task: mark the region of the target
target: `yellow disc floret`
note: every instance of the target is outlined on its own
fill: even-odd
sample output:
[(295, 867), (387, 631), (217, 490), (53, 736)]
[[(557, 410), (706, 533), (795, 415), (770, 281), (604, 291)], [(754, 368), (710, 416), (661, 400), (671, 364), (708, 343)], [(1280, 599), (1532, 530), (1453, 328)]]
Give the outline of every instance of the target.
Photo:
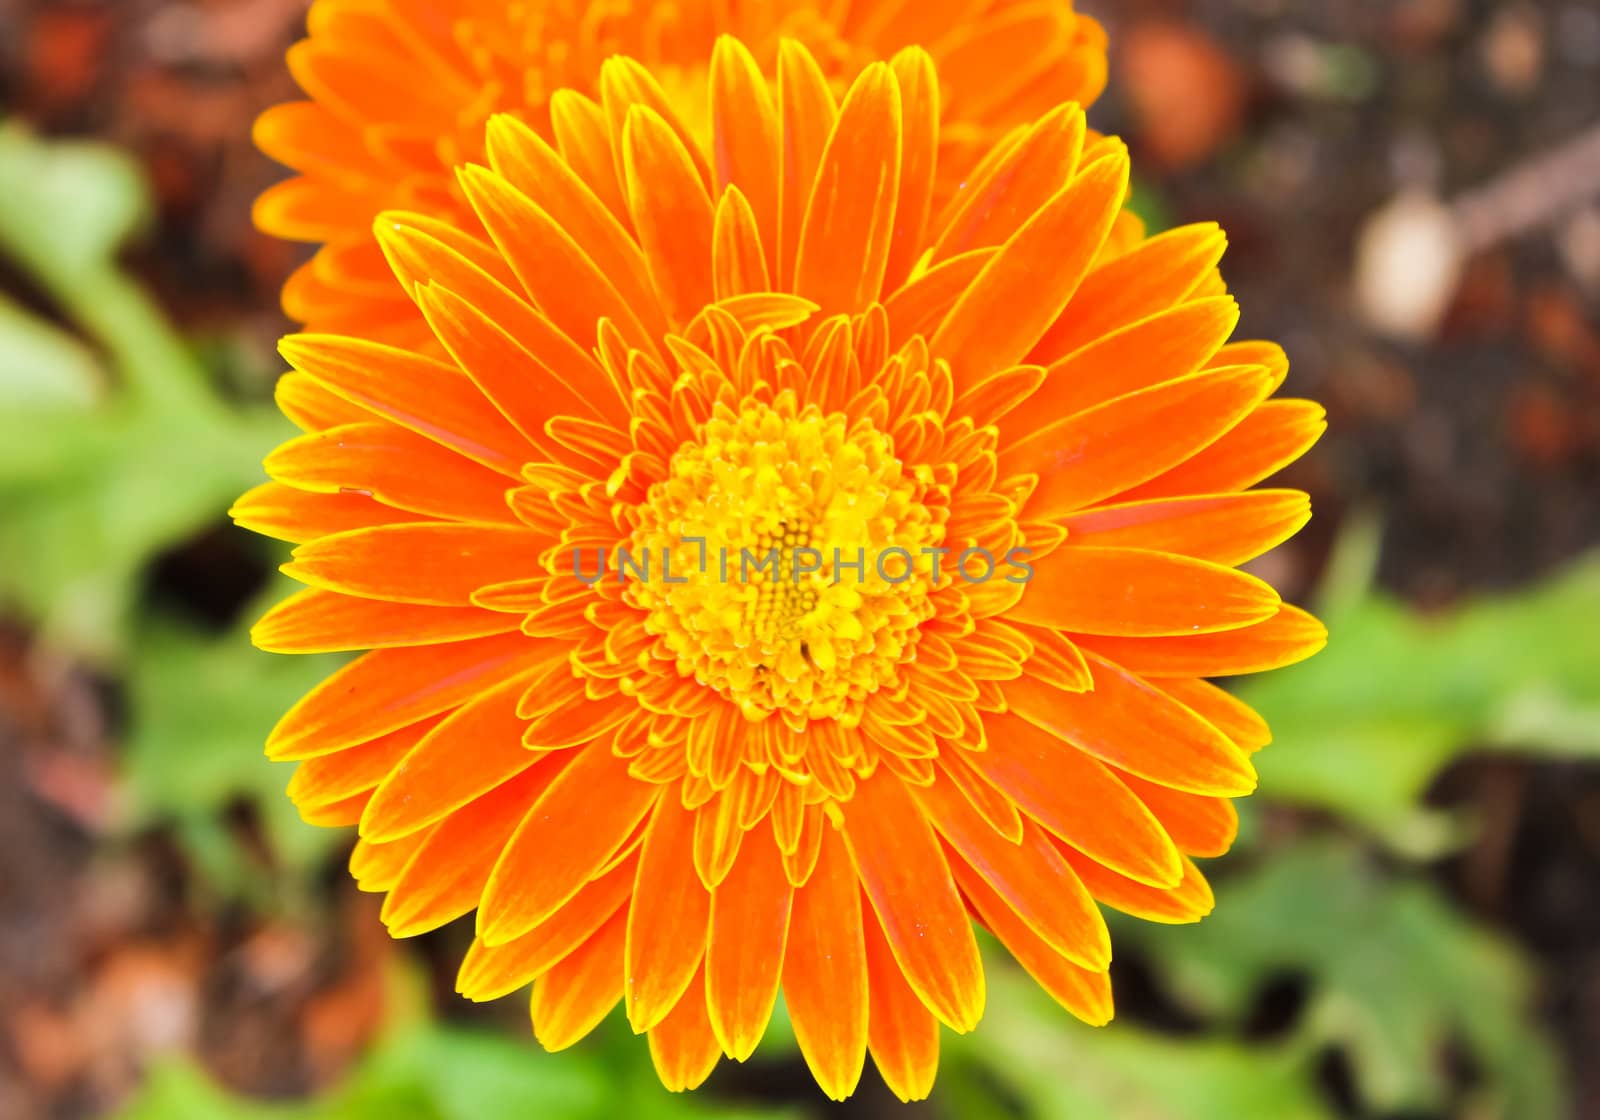
[(682, 673), (721, 693), (753, 721), (779, 714), (798, 731), (810, 720), (835, 719), (853, 727), (866, 697), (896, 683), (898, 668), (911, 654), (920, 624), (932, 616), (933, 556), (943, 537), (944, 511), (922, 501), (932, 482), (896, 459), (891, 440), (869, 422), (798, 406), (787, 392), (770, 404), (747, 399), (737, 411), (719, 404), (696, 441), (684, 445), (672, 458), (669, 478), (651, 487), (629, 549), (654, 567), (632, 569), (626, 599), (648, 613), (647, 630), (664, 638)]

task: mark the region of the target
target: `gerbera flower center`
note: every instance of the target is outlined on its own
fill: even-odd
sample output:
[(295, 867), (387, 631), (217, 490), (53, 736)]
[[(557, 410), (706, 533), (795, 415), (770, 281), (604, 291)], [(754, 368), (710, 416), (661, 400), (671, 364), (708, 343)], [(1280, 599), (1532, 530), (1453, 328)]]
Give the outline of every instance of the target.
[(752, 721), (778, 714), (799, 731), (809, 720), (834, 719), (854, 725), (866, 696), (896, 683), (898, 668), (914, 648), (918, 625), (932, 616), (933, 561), (943, 535), (943, 518), (922, 501), (933, 481), (895, 458), (891, 439), (869, 422), (798, 405), (790, 392), (770, 404), (748, 398), (737, 411), (719, 404), (699, 436), (674, 454), (667, 479), (650, 488), (629, 548), (653, 569), (635, 568), (626, 597), (648, 615), (646, 630), (663, 637), (681, 672), (720, 692)]

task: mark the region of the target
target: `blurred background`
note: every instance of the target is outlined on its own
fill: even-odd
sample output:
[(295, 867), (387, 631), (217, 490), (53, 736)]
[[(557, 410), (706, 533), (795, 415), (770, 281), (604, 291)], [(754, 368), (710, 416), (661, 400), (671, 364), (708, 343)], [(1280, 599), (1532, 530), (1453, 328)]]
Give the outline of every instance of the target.
[(1318, 518), (1257, 571), (1328, 619), (1333, 645), (1310, 664), (1238, 687), (1275, 726), (1236, 853), (1212, 866), (1219, 911), (1196, 928), (1116, 922), (1118, 1019), (1109, 1030), (1082, 1029), (996, 958), (986, 1023), (946, 1046), (934, 1100), (901, 1109), (868, 1069), (859, 1096), (842, 1107), (821, 1102), (781, 1024), (751, 1064), (721, 1067), (700, 1095), (668, 1098), (620, 1020), (560, 1058), (537, 1050), (517, 999), (477, 1008), (451, 994), (465, 924), (396, 944), (341, 867), (351, 836), (301, 825), (260, 745), (275, 718), (328, 664), (254, 653), (244, 632), (277, 585), (280, 548), (229, 527), (224, 512), (287, 428), (271, 407), (278, 287), (301, 253), (251, 231), (249, 202), (281, 174), (249, 145), (249, 121), (293, 93), (282, 52), (302, 31), (306, 0), (0, 0), (0, 1118), (474, 1120), (501, 1117), (876, 1116), (1106, 1120), (1600, 1117), (1600, 555), (1600, 349), (1600, 3), (1574, 0), (1081, 0), (1113, 33), (1112, 89), (1090, 120), (1130, 138), (1140, 174), (1138, 205), (1155, 227), (1216, 218), (1232, 237), (1225, 270), (1245, 309), (1243, 334), (1282, 340), (1295, 362), (1287, 392), (1327, 403), (1331, 433), (1283, 482), (1312, 492)]

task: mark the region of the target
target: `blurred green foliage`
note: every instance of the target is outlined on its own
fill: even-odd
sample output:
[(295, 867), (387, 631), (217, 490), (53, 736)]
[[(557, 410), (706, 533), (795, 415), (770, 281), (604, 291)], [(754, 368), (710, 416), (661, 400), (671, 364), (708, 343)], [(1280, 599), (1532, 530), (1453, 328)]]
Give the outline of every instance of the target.
[[(1530, 1024), (1528, 971), (1514, 948), (1467, 919), (1436, 891), (1421, 863), (1460, 841), (1464, 826), (1420, 805), (1439, 772), (1473, 748), (1592, 757), (1600, 753), (1600, 682), (1585, 655), (1600, 608), (1600, 561), (1587, 562), (1542, 586), (1426, 619), (1370, 588), (1378, 535), (1370, 525), (1348, 535), (1322, 606), (1333, 636), (1329, 650), (1305, 666), (1246, 683), (1240, 691), (1272, 721), (1278, 741), (1260, 757), (1264, 800), (1318, 808), (1335, 824), (1282, 846), (1252, 827), (1218, 875), (1218, 912), (1196, 928), (1118, 922), (1117, 942), (1151, 962), (1166, 997), (1204, 1026), (1194, 1034), (1169, 1034), (1128, 1022), (1097, 1031), (1074, 1023), (1004, 960), (993, 960), (988, 1018), (976, 1034), (947, 1040), (936, 1105), (943, 1116), (1091, 1120), (1239, 1117), (1315, 1120), (1333, 1114), (1317, 1083), (1323, 1054), (1339, 1047), (1366, 1110), (1414, 1109), (1508, 1120), (1543, 1120), (1563, 1114), (1561, 1080), (1549, 1043)], [(116, 263), (116, 251), (148, 210), (143, 188), (128, 159), (102, 146), (40, 142), (17, 128), (0, 126), (0, 252), (33, 283), (52, 317), (0, 300), (0, 601), (55, 643), (124, 676), (131, 690), (123, 776), (134, 811), (128, 829), (173, 826), (212, 885), (270, 907), (286, 900), (222, 826), (223, 809), (242, 796), (261, 812), (280, 883), (307, 883), (339, 836), (302, 825), (280, 791), (287, 774), (260, 755), (271, 721), (330, 667), (327, 659), (270, 657), (251, 650), (242, 623), (219, 637), (149, 606), (141, 592), (153, 558), (220, 521), (231, 499), (259, 479), (261, 456), (286, 430), (272, 409), (227, 401), (197, 357)], [(736, 1116), (712, 1095), (669, 1097), (655, 1084), (643, 1042), (613, 1028), (568, 1054), (550, 1058), (518, 1039), (410, 1020), (395, 1025), (341, 1087), (316, 1100), (267, 1106), (230, 1096), (183, 1062), (158, 1068), (123, 1120), (477, 1120), (481, 1117)], [(1304, 990), (1304, 1005), (1285, 1030), (1263, 1041), (1246, 1028), (1260, 995), (1288, 975)], [(1466, 1053), (1482, 1075), (1465, 1101), (1443, 1072), (1449, 1050)], [(794, 1057), (780, 1027), (759, 1060)]]

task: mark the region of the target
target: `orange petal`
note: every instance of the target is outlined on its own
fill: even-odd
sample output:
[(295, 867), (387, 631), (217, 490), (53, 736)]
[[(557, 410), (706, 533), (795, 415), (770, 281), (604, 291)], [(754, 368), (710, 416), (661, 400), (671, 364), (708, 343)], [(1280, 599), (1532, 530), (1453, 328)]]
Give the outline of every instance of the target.
[(505, 945), (490, 947), (475, 938), (464, 958), (457, 979), (456, 990), (468, 999), (480, 1002), (500, 998), (532, 982), (585, 942), (624, 906), (632, 890), (636, 873), (636, 862), (627, 860), (586, 885), (547, 921)]
[(649, 1032), (648, 1041), (653, 1064), (664, 1087), (671, 1092), (680, 1092), (697, 1088), (707, 1079), (722, 1055), (721, 1047), (712, 1029), (704, 995), (703, 969), (695, 974), (684, 996), (665, 1019)]
[(866, 919), (863, 924), (865, 956), (868, 973), (868, 1043), (874, 1063), (890, 1090), (903, 1102), (926, 1099), (932, 1091), (939, 1061), (939, 1023), (907, 982), (878, 922)]
[(1230, 849), (1238, 831), (1238, 814), (1231, 800), (1182, 792), (1148, 782), (1130, 773), (1120, 777), (1159, 820), (1178, 848), (1186, 854), (1198, 857), (1220, 857)]
[(385, 506), (362, 494), (314, 494), (273, 481), (253, 488), (238, 499), (229, 511), (229, 516), (241, 527), (275, 539), (301, 543), (326, 535), (401, 521), (415, 521), (415, 517)]
[(1036, 826), (1025, 826), (1021, 843), (1011, 842), (990, 828), (948, 781), (937, 781), (931, 786), (913, 791), (928, 817), (956, 854), (950, 863), (964, 862), (996, 889), (1024, 921), (1057, 951), (1085, 967), (1101, 971), (1111, 963), (1111, 942), (1105, 923), (1089, 895)]
[(1170, 888), (1154, 888), (1119, 875), (1085, 855), (1060, 844), (1061, 853), (1096, 899), (1105, 905), (1140, 918), (1165, 924), (1185, 924), (1195, 922), (1211, 912), (1215, 902), (1210, 887), (1192, 860), (1185, 856), (1182, 862), (1182, 879)]
[(958, 392), (987, 371), (1019, 365), (1049, 325), (1065, 308), (1107, 234), (1127, 187), (1128, 161), (1122, 153), (1098, 161), (1084, 169), (1045, 204), (1007, 241), (952, 309), (929, 342), (932, 355), (949, 361)]
[(928, 51), (914, 45), (898, 52), (890, 62), (900, 91), (902, 145), (899, 195), (894, 207), (895, 221), (883, 287), (885, 293), (900, 287), (924, 249), (926, 228), (931, 208), (937, 160), (940, 110), (939, 80)]
[(564, 350), (572, 344), (530, 308), (524, 331), (513, 337), (514, 324), (491, 319), (487, 312), (444, 286), (429, 283), (417, 288), (417, 303), (440, 342), (494, 406), (524, 435), (530, 445), (546, 457), (558, 457), (559, 445), (550, 437), (548, 425), (564, 416), (591, 419), (597, 411), (593, 402), (615, 401), (600, 371), (575, 363)]
[(389, 647), (430, 645), (506, 633), (517, 629), (516, 618), (476, 608), (441, 608), (359, 599), (313, 588), (298, 592), (276, 605), (251, 630), (252, 641), (259, 649), (282, 653), (318, 653)]
[(430, 358), (364, 340), (323, 335), (302, 334), (285, 337), (279, 344), (280, 353), (296, 368), (312, 376), (341, 397), (504, 474), (519, 478), (522, 463), (529, 457), (529, 445), (471, 383), (450, 366)]
[(1099, 268), (1086, 278), (1074, 299), (1071, 313), (1057, 320), (1029, 359), (1047, 365), (1087, 344), (1172, 307), (1191, 295), (1214, 270), (1226, 247), (1226, 237), (1213, 222), (1182, 227), (1157, 236)]
[(643, 255), (627, 230), (575, 170), (539, 134), (512, 115), (500, 114), (490, 119), (487, 126), (487, 151), (494, 170), (535, 204), (579, 246), (600, 272), (609, 280), (652, 337), (665, 332), (666, 324), (655, 301)]
[(1180, 875), (1179, 854), (1155, 817), (1109, 769), (1067, 743), (1013, 714), (985, 716), (989, 748), (969, 759), (977, 770), (1014, 800), (1023, 811), (1066, 842), (1130, 876), (1156, 885), (1171, 885)]
[(535, 981), (530, 1009), (535, 1037), (549, 1051), (560, 1051), (581, 1040), (594, 1030), (621, 998), (623, 982), (623, 951), (626, 922), (625, 915), (620, 909), (583, 945), (561, 960)]
[(825, 826), (815, 869), (795, 894), (783, 974), (783, 994), (801, 1052), (823, 1092), (832, 1100), (842, 1101), (855, 1091), (865, 1063), (868, 1027), (868, 978), (862, 922), (860, 885), (838, 830)]
[(984, 925), (993, 933), (1040, 986), (1073, 1015), (1092, 1025), (1103, 1025), (1112, 1019), (1113, 1009), (1111, 984), (1107, 972), (1085, 969), (1059, 954), (1012, 911), (984, 879), (969, 868), (957, 866), (955, 870), (958, 883)]
[(360, 890), (367, 892), (386, 892), (397, 879), (412, 855), (426, 840), (429, 832), (423, 831), (390, 843), (375, 844), (359, 839), (354, 846), (349, 862), (349, 869)]
[(795, 292), (818, 303), (824, 315), (860, 312), (880, 296), (893, 234), (901, 164), (901, 110), (898, 83), (887, 64), (873, 63), (858, 76), (847, 93), (820, 162), (796, 249)]
[[(656, 801), (661, 787), (629, 777), (627, 760), (616, 757), (605, 743), (582, 748), (540, 799), (506, 847), (486, 887), (478, 915), (478, 935), (491, 946), (511, 941), (549, 918), (607, 864)], [(618, 964), (619, 998), (622, 965)]]
[[(726, 304), (748, 293), (768, 293), (771, 282), (755, 216), (739, 187), (730, 184), (720, 198), (715, 212), (713, 240), (713, 285), (719, 306), (733, 314), (748, 331), (747, 322)], [(815, 310), (815, 305), (807, 303), (807, 307)]]
[(391, 839), (428, 826), (531, 766), (542, 756), (521, 746), (522, 721), (516, 715), (517, 702), (532, 676), (524, 673), (495, 684), (452, 713), (418, 743), (416, 748), (389, 774), (375, 794), (362, 821), (362, 835), (372, 840)]
[(287, 787), (287, 794), (297, 806), (306, 807), (328, 805), (373, 790), (392, 769), (439, 720), (431, 719), (403, 728), (374, 740), (352, 746), (331, 754), (305, 760), (296, 769)]
[(1039, 475), (1039, 483), (1025, 504), (1028, 517), (1046, 520), (1070, 514), (1149, 480), (1200, 452), (1249, 415), (1271, 392), (1271, 375), (1262, 367), (1234, 367), (1222, 370), (1207, 370), (1122, 396), (1091, 409), (1052, 422), (1004, 449), (998, 464), (1002, 476), (1024, 471)]
[(1184, 463), (1114, 498), (1119, 504), (1187, 494), (1206, 494), (1248, 489), (1298, 459), (1318, 441), (1327, 428), (1326, 413), (1321, 405), (1306, 400), (1268, 400), (1227, 433)]
[(314, 587), (364, 598), (445, 607), (469, 607), (473, 592), (485, 586), (510, 581), (538, 569), (545, 542), (521, 525), (505, 526), (429, 522), (383, 526), (324, 537), (295, 548), (292, 561), (281, 568), (286, 574)]
[(1240, 317), (1237, 302), (1229, 296), (1186, 302), (1097, 339), (1051, 365), (1044, 388), (1035, 398), (1038, 419), (1031, 425), (1027, 416), (1017, 419), (1017, 430), (1028, 431), (1042, 420), (1083, 411), (1117, 397), (1191, 374), (1204, 366), (1266, 365), (1254, 359), (1255, 353), (1223, 349), (1235, 355), (1234, 361), (1209, 362), (1232, 332)]
[(483, 690), (549, 656), (547, 645), (513, 634), (425, 647), (378, 650), (361, 656), (331, 675), (290, 709), (268, 737), (266, 749), (270, 758), (285, 760), (311, 757), (369, 740), (456, 707)]
[(1095, 688), (1091, 693), (1062, 693), (1024, 679), (1004, 685), (1006, 698), (1013, 710), (1027, 721), (1111, 765), (1169, 787), (1207, 795), (1242, 796), (1255, 788), (1256, 775), (1246, 755), (1210, 724), (1160, 690), (1118, 665), (1089, 653)]
[(629, 110), (622, 132), (625, 177), (628, 203), (653, 284), (672, 324), (683, 326), (715, 298), (712, 274), (713, 207), (689, 153), (670, 125), (656, 111), (641, 105)]
[(553, 325), (581, 346), (593, 346), (597, 323), (604, 317), (612, 321), (632, 347), (653, 349), (653, 339), (634, 310), (573, 235), (535, 203), (498, 174), (470, 164), (457, 172), (464, 194), (514, 272), (533, 304)]
[(824, 148), (833, 130), (837, 108), (827, 80), (813, 56), (794, 39), (783, 39), (778, 46), (778, 107), (781, 131), (781, 159), (779, 189), (779, 237), (775, 266), (779, 290), (792, 290), (802, 222), (808, 207)]
[(360, 407), (351, 404), (323, 387), (314, 379), (304, 374), (290, 371), (280, 376), (274, 388), (274, 399), (285, 416), (304, 431), (311, 432), (369, 420), (371, 415)]
[(707, 1004), (714, 1033), (728, 1056), (743, 1062), (753, 1053), (767, 1027), (778, 994), (789, 928), (793, 890), (784, 874), (780, 854), (770, 828), (756, 828), (747, 835), (734, 866), (713, 893), (710, 930), (705, 959)]
[(775, 264), (777, 257), (779, 142), (779, 119), (769, 86), (753, 56), (741, 41), (727, 35), (719, 37), (713, 48), (709, 73), (716, 189), (720, 192), (733, 185), (745, 200), (764, 260)]
[(899, 779), (881, 767), (869, 778), (857, 781), (854, 797), (840, 807), (844, 818), (844, 835), (865, 892), (906, 980), (932, 1012), (958, 1032), (971, 1030), (982, 1016), (985, 994), (983, 971), (971, 925), (954, 886), (942, 850), (928, 822)]
[(1161, 689), (1210, 722), (1247, 752), (1254, 752), (1270, 744), (1272, 737), (1267, 723), (1254, 709), (1220, 687), (1205, 680), (1174, 678), (1158, 680)]
[(1232, 494), (1205, 495), (1099, 507), (1067, 517), (1063, 522), (1074, 544), (1131, 548), (1174, 553), (1230, 567), (1251, 560), (1293, 536), (1311, 518), (1310, 496), (1293, 490), (1261, 490)]
[[(431, 286), (436, 295), (421, 308), (444, 344), (492, 404), (524, 437), (537, 443), (547, 419), (558, 404), (575, 415), (604, 416), (623, 423), (628, 415), (616, 393), (592, 391), (605, 379), (588, 351), (562, 333), (509, 286), (419, 226), (416, 214), (385, 213), (374, 223), (375, 232), (394, 269), (407, 281), (415, 299), (423, 286)], [(504, 349), (494, 339), (474, 345), (471, 337), (462, 337), (463, 321), (469, 330), (474, 318), (456, 309), (463, 303), (515, 341), (516, 347), (533, 355), (549, 378), (529, 378), (524, 367), (490, 360)], [(453, 302), (438, 298), (440, 290), (458, 298)]]
[(392, 888), (381, 915), (393, 937), (408, 937), (432, 930), (476, 908), (489, 875), (507, 840), (559, 769), (559, 762), (547, 760), (544, 764), (519, 775), (443, 819), (409, 861)]
[(1111, 634), (1145, 638), (1236, 631), (1272, 618), (1282, 605), (1276, 592), (1260, 579), (1229, 567), (1163, 552), (1070, 544), (1044, 558), (1030, 562), (1033, 572), (1021, 600), (1006, 617), (1013, 621), (1080, 634)]
[(1028, 127), (1018, 141), (979, 181), (971, 183), (958, 198), (959, 206), (933, 246), (930, 259), (937, 262), (974, 249), (1001, 245), (1073, 178), (1084, 144), (1085, 122), (1080, 105), (1060, 105)]
[(656, 1027), (674, 1008), (701, 967), (710, 926), (711, 898), (695, 872), (693, 860), (694, 814), (682, 808), (677, 797), (664, 797), (658, 802), (644, 840), (629, 917), (626, 956), (626, 1002), (629, 1021), (636, 1034)]
[(1321, 622), (1298, 608), (1284, 603), (1273, 616), (1255, 625), (1225, 633), (1164, 637), (1084, 637), (1078, 640), (1085, 647), (1139, 675), (1155, 678), (1178, 677), (1218, 677), (1263, 672), (1300, 662), (1320, 651), (1327, 643), (1327, 631)]
[(285, 443), (268, 455), (263, 466), (272, 478), (303, 490), (332, 494), (348, 491), (365, 493), (384, 504), (423, 515), (469, 521), (513, 523), (515, 519), (508, 504), (506, 478), (406, 429), (385, 422), (362, 422), (319, 431)]

